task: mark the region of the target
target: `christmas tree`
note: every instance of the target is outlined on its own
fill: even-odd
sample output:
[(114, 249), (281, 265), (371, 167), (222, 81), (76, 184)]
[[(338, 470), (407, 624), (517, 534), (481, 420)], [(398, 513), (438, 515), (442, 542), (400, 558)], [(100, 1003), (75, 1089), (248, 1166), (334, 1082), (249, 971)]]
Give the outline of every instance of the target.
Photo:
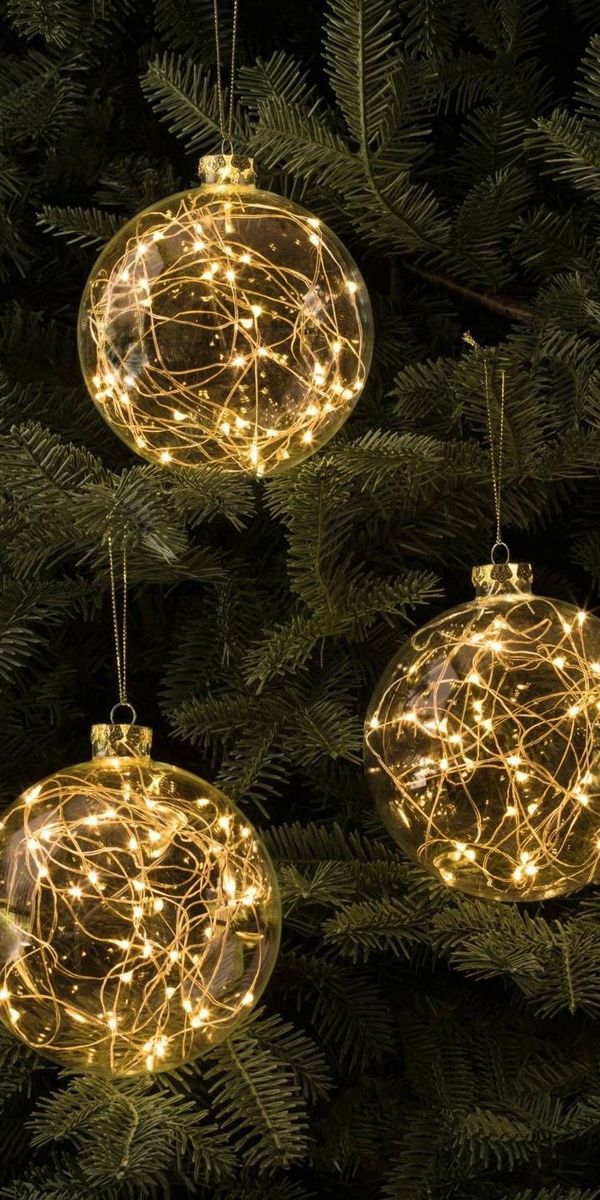
[[(76, 356), (77, 308), (87, 274), (103, 244), (138, 210), (191, 184), (198, 158), (221, 139), (211, 0), (2, 0), (0, 80), (1, 746), (3, 805), (45, 774), (88, 757), (88, 726), (105, 716), (113, 698), (110, 586), (104, 534), (110, 521), (129, 530), (130, 696), (156, 733), (155, 756), (214, 780), (258, 826), (276, 863), (283, 900), (284, 934), (278, 966), (259, 1007), (230, 1039), (178, 1072), (121, 1080), (63, 1073), (0, 1030), (0, 1195), (11, 1200), (113, 1200), (196, 1195), (216, 1200), (380, 1197), (384, 1200), (591, 1200), (600, 1194), (600, 904), (593, 888), (543, 904), (511, 905), (468, 899), (436, 882), (402, 856), (374, 813), (361, 770), (362, 721), (374, 682), (410, 629), (471, 595), (470, 567), (487, 561), (494, 527), (484, 378), (506, 373), (504, 519), (513, 558), (534, 562), (537, 591), (593, 608), (600, 580), (600, 259), (600, 17), (591, 0), (276, 0), (241, 4), (233, 145), (255, 155), (262, 184), (291, 197), (326, 221), (350, 249), (367, 280), (375, 313), (376, 347), (368, 385), (349, 421), (324, 450), (273, 480), (256, 481), (209, 466), (191, 472), (144, 464), (114, 437), (88, 398)], [(230, 42), (231, 6), (221, 3), (223, 51)]]

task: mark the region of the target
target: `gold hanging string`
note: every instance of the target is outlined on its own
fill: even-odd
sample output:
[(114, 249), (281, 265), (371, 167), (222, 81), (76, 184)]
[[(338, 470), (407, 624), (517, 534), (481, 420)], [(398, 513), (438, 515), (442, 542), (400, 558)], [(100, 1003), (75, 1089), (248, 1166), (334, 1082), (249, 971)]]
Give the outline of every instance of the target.
[(123, 594), (122, 601), (121, 621), (119, 623), (114, 549), (112, 532), (110, 530), (107, 537), (110, 574), (111, 600), (115, 653), (115, 658), (118, 693), (118, 702), (113, 707), (110, 714), (111, 723), (118, 708), (126, 708), (130, 710), (132, 724), (137, 719), (135, 710), (128, 700), (127, 695), (127, 651), (128, 647), (127, 632), (127, 596), (128, 586), (126, 533), (122, 538), (122, 560), (121, 569)]
[(484, 372), (487, 420), (489, 436), (491, 470), (496, 522), (495, 542), (491, 551), (491, 560), (495, 563), (499, 552), (503, 551), (506, 557), (505, 561), (509, 561), (509, 549), (502, 536), (502, 499), (503, 463), (505, 420), (505, 371), (501, 371), (500, 400), (498, 422), (497, 441), (495, 435), (491, 409), (491, 390), (487, 357), (484, 355)]
[(217, 87), (219, 111), (219, 121), (222, 140), (222, 153), (226, 153), (226, 145), (228, 149), (228, 153), (232, 153), (233, 147), (232, 141), (234, 106), (234, 93), (236, 66), (237, 34), (239, 0), (233, 0), (230, 84), (229, 91), (228, 119), (226, 123), (221, 54), (221, 45), (219, 27), (219, 0), (213, 0), (214, 33), (215, 41), (217, 81)]
[(496, 522), (495, 541), (491, 551), (491, 561), (496, 566), (498, 562), (498, 553), (503, 553), (505, 563), (510, 560), (510, 551), (502, 535), (502, 498), (505, 421), (505, 396), (506, 388), (505, 371), (501, 370), (500, 403), (498, 417), (498, 436), (496, 441), (492, 416), (492, 392), (487, 354), (478, 343), (470, 332), (463, 332), (463, 341), (472, 348), (483, 353), (486, 412), (490, 451), (490, 462)]

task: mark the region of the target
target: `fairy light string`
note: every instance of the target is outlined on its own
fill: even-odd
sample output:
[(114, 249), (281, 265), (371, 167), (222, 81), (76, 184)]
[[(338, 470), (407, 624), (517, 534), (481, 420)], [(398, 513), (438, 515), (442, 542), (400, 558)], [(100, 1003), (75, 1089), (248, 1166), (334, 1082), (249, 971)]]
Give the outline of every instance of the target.
[[(256, 1004), (276, 960), (280, 928), (279, 896), (273, 867), (252, 826), (223, 793), (189, 772), (151, 760), (151, 729), (138, 725), (127, 691), (127, 530), (120, 539), (123, 596), (119, 612), (114, 533), (109, 529), (107, 539), (118, 698), (107, 724), (92, 726), (92, 761), (61, 770), (25, 791), (0, 824), (0, 1019), (27, 1044), (73, 1069), (116, 1075), (131, 1075), (173, 1068), (192, 1059), (227, 1036)], [(129, 708), (130, 723), (117, 723), (115, 713)]]
[(330, 437), (351, 412), (365, 384), (372, 351), (370, 306), (363, 280), (344, 249), (320, 221), (288, 201), (250, 186), (212, 186), (175, 197), (165, 211), (150, 211), (121, 235), (108, 271), (102, 270), (91, 280), (84, 304), (86, 314), (84, 363), (89, 390), (104, 417), (137, 452), (164, 465), (187, 466), (219, 462), (224, 468), (270, 475), (307, 456)]
[(402, 846), (447, 883), (474, 894), (501, 899), (537, 899), (568, 892), (595, 879), (600, 862), (600, 805), (596, 729), (600, 711), (600, 622), (588, 613), (546, 598), (532, 596), (524, 578), (522, 591), (502, 585), (495, 594), (489, 579), (481, 585), (480, 600), (446, 613), (414, 634), (377, 691), (367, 721), (367, 777), (383, 816)]
[(260, 995), (273, 962), (277, 943), (277, 898), (274, 877), (252, 827), (217, 790), (186, 773), (153, 762), (147, 755), (126, 755), (122, 726), (97, 726), (96, 756), (90, 764), (61, 771), (24, 793), (7, 818), (6, 827), (13, 840), (7, 865), (5, 849), (0, 871), (3, 909), (8, 909), (18, 947), (0, 974), (0, 1014), (29, 1045), (76, 1068), (125, 1075), (168, 1068), (192, 1058), (227, 1035)]
[(365, 729), (367, 778), (379, 811), (397, 841), (410, 855), (448, 885), (480, 897), (498, 900), (537, 900), (568, 893), (597, 879), (600, 866), (600, 766), (596, 731), (600, 713), (600, 620), (569, 604), (532, 594), (530, 564), (511, 563), (502, 532), (502, 477), (505, 424), (505, 378), (502, 372), (498, 419), (493, 422), (490, 373), (484, 355), (484, 377), (496, 534), (490, 563), (472, 571), (478, 598), (444, 613), (414, 633), (388, 666), (371, 702)]
[(365, 385), (373, 351), (373, 320), (367, 289), (354, 260), (327, 225), (293, 201), (256, 187), (253, 159), (233, 151), (240, 0), (233, 0), (229, 66), (224, 62), (221, 2), (212, 0), (216, 70), (216, 123), (221, 139), (220, 152), (204, 155), (199, 164), (200, 185), (164, 199), (130, 220), (101, 253), (83, 294), (79, 326), (79, 351), (86, 386), (106, 422), (138, 455), (167, 466), (201, 468), (207, 464), (260, 477), (288, 470), (327, 443), (351, 413)]

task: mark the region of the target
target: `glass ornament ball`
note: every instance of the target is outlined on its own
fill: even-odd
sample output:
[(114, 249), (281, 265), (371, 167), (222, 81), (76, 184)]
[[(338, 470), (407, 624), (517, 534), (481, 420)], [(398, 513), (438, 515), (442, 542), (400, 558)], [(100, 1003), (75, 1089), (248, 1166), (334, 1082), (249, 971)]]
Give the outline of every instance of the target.
[(441, 615), (414, 633), (388, 666), (372, 697), (365, 728), (365, 764), (368, 783), (379, 813), (395, 841), (413, 859), (448, 886), (482, 899), (535, 901), (569, 893), (596, 880), (600, 858), (600, 747), (597, 730), (600, 701), (600, 620), (568, 604), (532, 594), (529, 564), (507, 564), (474, 568), (477, 598)]
[(92, 727), (93, 760), (58, 772), (24, 792), (8, 811), (0, 832), (0, 1020), (25, 1043), (69, 1069), (122, 1076), (172, 1069), (193, 1059), (226, 1038), (250, 1012), (267, 984), (277, 957), (281, 925), (279, 893), (273, 866), (255, 830), (227, 797), (195, 775), (150, 759), (151, 731), (143, 726), (112, 724)]
[(79, 357), (88, 391), (108, 424), (135, 451), (151, 461), (188, 468), (213, 463), (230, 470), (272, 475), (296, 464), (326, 443), (348, 417), (363, 390), (372, 356), (373, 320), (366, 285), (353, 259), (330, 229), (296, 203), (255, 187), (252, 159), (218, 155), (201, 159), (202, 186), (171, 196), (134, 217), (113, 238), (95, 264), (84, 291), (79, 316)]

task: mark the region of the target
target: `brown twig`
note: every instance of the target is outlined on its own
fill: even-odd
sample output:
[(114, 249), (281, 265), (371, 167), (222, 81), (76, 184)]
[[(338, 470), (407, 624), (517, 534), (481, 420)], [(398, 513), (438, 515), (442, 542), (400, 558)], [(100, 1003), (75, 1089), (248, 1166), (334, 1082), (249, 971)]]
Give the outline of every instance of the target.
[(518, 300), (495, 292), (479, 292), (454, 280), (450, 277), (418, 267), (408, 263), (403, 263), (404, 268), (409, 272), (432, 284), (439, 286), (460, 296), (467, 300), (481, 305), (502, 316), (523, 322), (533, 322), (537, 320), (533, 310)]

